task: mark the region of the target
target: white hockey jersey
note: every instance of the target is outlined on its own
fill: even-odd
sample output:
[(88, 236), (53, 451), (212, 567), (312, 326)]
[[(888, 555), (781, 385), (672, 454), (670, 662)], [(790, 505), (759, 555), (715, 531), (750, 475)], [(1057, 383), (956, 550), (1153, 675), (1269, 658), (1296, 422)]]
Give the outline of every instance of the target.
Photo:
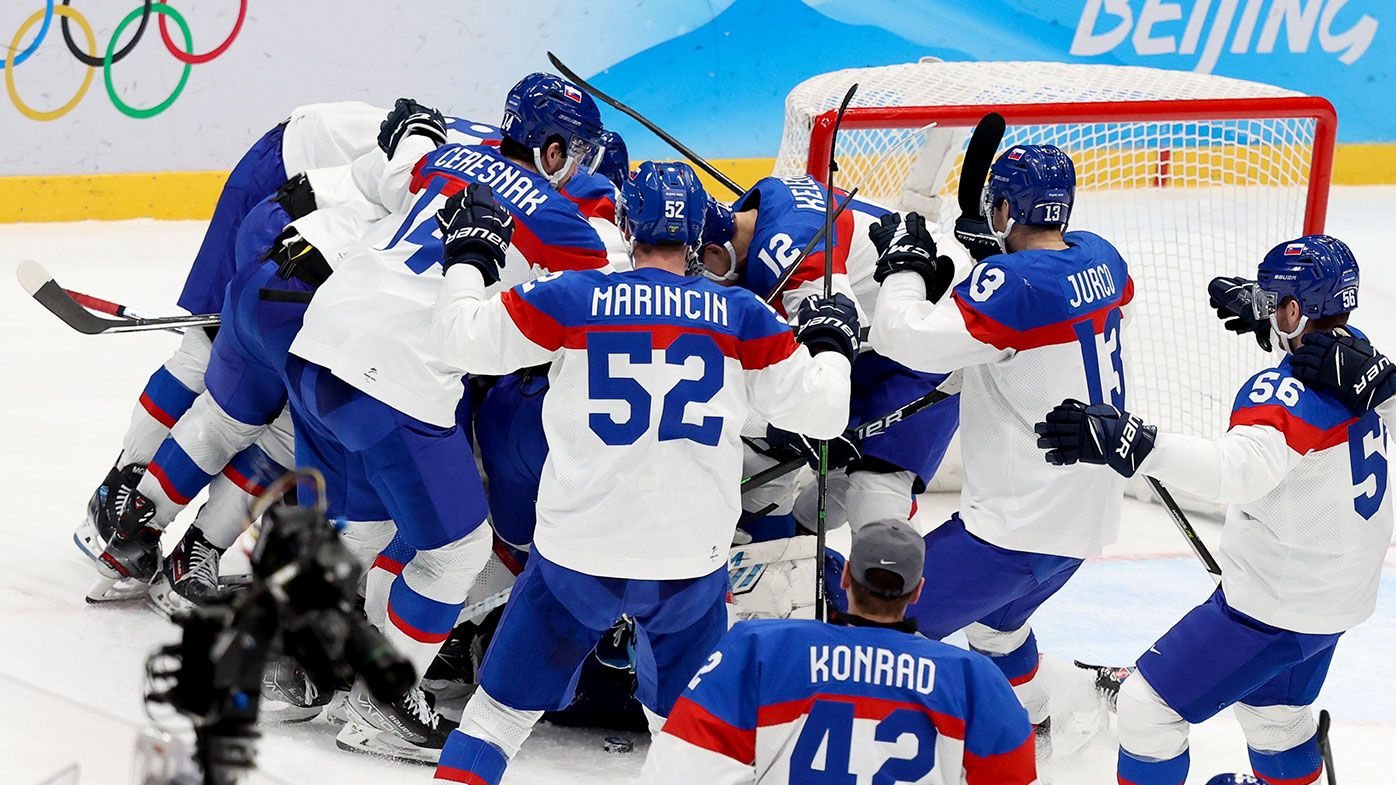
[(781, 427), (823, 438), (835, 436), (847, 427), (850, 363), (834, 351), (811, 356), (780, 318), (748, 292), (649, 267), (615, 273), (571, 272), (527, 283), (487, 300), (479, 271), (460, 264), (449, 271), (431, 321), (436, 354), (459, 373), (502, 374), (551, 361), (550, 390), (543, 403), (542, 424), (550, 449), (541, 473), (534, 549), (551, 561), (590, 575), (639, 579), (681, 579), (704, 576), (724, 567), (739, 513), (743, 446), (738, 432), (750, 409)]
[(1342, 632), (1366, 620), (1374, 610), (1380, 577), (1394, 529), (1387, 454), (1387, 426), (1378, 411), (1357, 416), (1327, 391), (1308, 388), (1291, 375), (1288, 356), (1278, 366), (1255, 375), (1239, 390), (1227, 434), (1216, 440), (1163, 432), (1139, 469), (1167, 484), (1209, 500), (1229, 504), (1218, 562), (1222, 569), (1222, 588), (1230, 607), (1267, 624), (1301, 633), (1326, 634)]
[(869, 340), (879, 352), (914, 370), (945, 373), (964, 368), (961, 398), (961, 446), (965, 473), (960, 514), (969, 533), (1002, 548), (1078, 558), (1094, 556), (1117, 537), (1125, 479), (1092, 466), (1055, 467), (1045, 463), (1033, 429), (1046, 413), (1067, 398), (1124, 406), (1127, 387), (1122, 325), (1134, 292), (1126, 263), (1108, 241), (1088, 232), (1069, 232), (1066, 250), (1033, 250), (995, 256), (977, 265), (969, 277), (938, 303), (926, 301), (924, 281), (915, 273), (897, 273), (884, 280)]
[[(463, 392), (460, 369), (444, 362), (429, 340), (430, 314), (442, 286), (440, 233), (434, 216), (446, 199), (472, 181), (491, 186), (495, 199), (517, 219), (505, 274), (525, 278), (537, 271), (544, 273), (570, 269), (608, 269), (604, 245), (577, 207), (540, 176), (502, 157), (492, 146), (445, 145), (420, 158), (400, 153), (390, 162), (378, 152), (387, 167), (410, 168), (410, 191), (389, 175), (366, 179), (381, 184), (375, 200), (397, 215), (377, 223), (344, 258), (334, 274), (317, 292), (291, 350), (296, 355), (326, 368), (347, 383), (410, 416), (445, 428), (455, 423), (455, 410)], [(409, 136), (402, 145), (416, 144), (419, 138)]]

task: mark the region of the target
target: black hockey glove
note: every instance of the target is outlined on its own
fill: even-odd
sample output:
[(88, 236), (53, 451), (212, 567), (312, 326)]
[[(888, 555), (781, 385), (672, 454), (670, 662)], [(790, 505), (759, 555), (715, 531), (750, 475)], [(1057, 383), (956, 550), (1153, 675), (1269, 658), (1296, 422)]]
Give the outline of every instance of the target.
[[(806, 436), (777, 428), (769, 425), (765, 440), (771, 449), (792, 453), (803, 459), (810, 468), (817, 470), (819, 459), (818, 442)], [(834, 439), (828, 440), (829, 452), (828, 467), (831, 471), (842, 470), (852, 462), (862, 458), (860, 439), (855, 430), (850, 429)]]
[(1257, 342), (1262, 349), (1268, 352), (1272, 351), (1271, 326), (1268, 319), (1256, 317), (1252, 299), (1251, 288), (1253, 281), (1237, 277), (1216, 277), (1208, 285), (1209, 302), (1216, 310), (1218, 318), (1222, 320), (1226, 329), (1239, 334), (1254, 333)]
[(1145, 426), (1139, 418), (1107, 404), (1088, 404), (1068, 398), (1048, 413), (1045, 420), (1034, 427), (1038, 436), (1037, 446), (1045, 450), (1047, 462), (1054, 465), (1071, 465), (1079, 462), (1109, 466), (1124, 477), (1132, 477), (1154, 446), (1157, 432), (1156, 426)]
[(455, 264), (467, 264), (479, 270), (487, 286), (499, 281), (514, 229), (514, 217), (495, 201), (488, 186), (472, 183), (466, 188), (451, 196), (437, 213), (436, 218), (443, 240), (443, 275)]
[(319, 250), (303, 238), (294, 226), (287, 226), (273, 242), (263, 259), (274, 261), (278, 264), (277, 275), (284, 279), (296, 278), (313, 287), (317, 287), (325, 282), (334, 270), (325, 259)]
[(1300, 347), (1292, 353), (1291, 362), (1294, 377), (1307, 384), (1331, 389), (1356, 412), (1370, 411), (1396, 394), (1396, 369), (1388, 358), (1376, 350), (1368, 341), (1345, 332), (1326, 333), (1314, 332), (1304, 336)]
[(277, 190), (272, 199), (283, 208), (292, 221), (305, 217), (317, 209), (316, 199), (310, 183), (306, 175), (302, 173), (291, 178)]
[(906, 271), (915, 272), (921, 276), (925, 284), (928, 299), (936, 303), (949, 288), (953, 277), (953, 263), (945, 256), (938, 257), (935, 242), (926, 226), (925, 219), (918, 213), (912, 212), (903, 217), (896, 213), (888, 213), (869, 229), (869, 236), (879, 254), (874, 275), (874, 280), (880, 284), (893, 273)]
[(991, 231), (987, 219), (980, 217), (962, 215), (955, 221), (954, 236), (966, 249), (976, 262), (1001, 254), (1002, 250), (997, 240)]
[(860, 344), (860, 327), (856, 306), (850, 298), (839, 292), (829, 297), (809, 297), (801, 302), (797, 315), (796, 340), (807, 347), (811, 354), (818, 354), (825, 351), (838, 351), (852, 363), (856, 358)]
[(446, 130), (444, 117), (438, 110), (423, 105), (412, 99), (400, 98), (380, 126), (378, 137), (378, 145), (391, 160), (402, 140), (409, 135), (421, 135), (438, 147), (446, 142)]

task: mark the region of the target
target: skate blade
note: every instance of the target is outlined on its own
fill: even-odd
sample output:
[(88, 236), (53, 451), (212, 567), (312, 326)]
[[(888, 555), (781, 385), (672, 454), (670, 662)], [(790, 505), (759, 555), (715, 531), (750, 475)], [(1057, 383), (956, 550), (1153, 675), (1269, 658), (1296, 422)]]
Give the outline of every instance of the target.
[(149, 586), (133, 579), (125, 578), (114, 579), (103, 576), (99, 578), (97, 582), (84, 598), (88, 604), (99, 604), (131, 600), (141, 600), (149, 597)]
[(352, 713), (349, 719), (336, 736), (336, 745), (339, 749), (358, 754), (410, 763), (435, 766), (439, 761), (442, 750), (422, 748), (407, 744), (397, 739), (391, 732), (381, 731), (364, 723)]

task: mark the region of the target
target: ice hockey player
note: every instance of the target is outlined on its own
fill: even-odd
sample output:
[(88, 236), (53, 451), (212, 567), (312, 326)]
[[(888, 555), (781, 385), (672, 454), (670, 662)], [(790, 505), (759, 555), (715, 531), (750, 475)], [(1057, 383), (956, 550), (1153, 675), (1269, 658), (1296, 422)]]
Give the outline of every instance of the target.
[(809, 620), (754, 620), (737, 623), (694, 675), (653, 744), (644, 765), (643, 780), (652, 785), (824, 782), (883, 781), (1028, 785), (1036, 781), (1032, 731), (1024, 711), (1002, 674), (984, 656), (916, 635), (916, 622), (905, 617), (906, 608), (922, 592), (925, 543), (906, 521), (890, 520), (867, 523), (853, 533), (851, 549), (840, 579), (849, 596), (849, 610), (830, 624)]
[(1143, 472), (1178, 490), (1228, 505), (1220, 555), (1222, 584), (1208, 600), (1189, 612), (1138, 659), (1137, 672), (1125, 680), (1118, 700), (1119, 780), (1134, 785), (1181, 785), (1188, 775), (1188, 729), (1231, 705), (1244, 732), (1254, 773), (1264, 782), (1303, 785), (1319, 781), (1323, 769), (1311, 705), (1324, 682), (1339, 636), (1372, 615), (1393, 527), (1384, 419), (1396, 388), (1389, 365), (1347, 321), (1358, 304), (1358, 264), (1347, 245), (1328, 235), (1310, 235), (1276, 245), (1261, 261), (1255, 281), (1235, 280), (1218, 302), (1227, 316), (1275, 337), (1286, 354), (1276, 366), (1252, 376), (1238, 391), (1227, 434), (1215, 440), (1159, 431), (1118, 405), (1064, 401), (1037, 426), (1049, 464), (1101, 464), (1123, 478)]
[[(769, 297), (782, 276), (796, 263), (800, 252), (824, 227), (828, 189), (808, 174), (795, 177), (762, 179), (729, 208), (715, 201), (710, 207), (708, 236), (703, 251), (704, 275), (719, 283), (746, 288), (762, 298)], [(832, 520), (858, 526), (867, 521), (890, 517), (909, 518), (915, 493), (922, 491), (938, 467), (958, 424), (958, 404), (953, 398), (925, 410), (862, 441), (846, 434), (830, 444), (830, 467), (839, 470), (831, 481)], [(888, 359), (871, 340), (854, 364), (851, 427), (879, 417), (932, 391), (946, 377), (914, 371)], [(873, 276), (877, 252), (867, 232), (888, 210), (856, 199), (835, 221), (833, 249), (834, 289), (855, 298), (863, 315), (874, 312), (877, 289)], [(780, 313), (793, 313), (803, 299), (820, 292), (828, 242), (820, 242), (802, 262), (773, 304)], [(794, 535), (794, 518), (788, 515), (772, 519), (747, 519), (742, 526), (758, 540)], [(798, 435), (776, 431), (769, 433), (770, 454), (792, 449), (814, 465), (818, 461), (811, 441)], [(780, 487), (772, 487), (748, 496), (746, 507), (754, 512), (775, 502), (780, 513), (789, 509)], [(763, 468), (779, 458), (750, 456), (749, 469)]]
[[(316, 292), (292, 345), (286, 373), (297, 438), (297, 462), (348, 480), (330, 485), (331, 514), (347, 509), (346, 543), (367, 561), (398, 534), (414, 554), (393, 579), (385, 596), (366, 596), (366, 612), (422, 674), (455, 623), (471, 583), (491, 552), (485, 500), (468, 437), (468, 412), (461, 372), (445, 362), (429, 338), (430, 315), (441, 283), (442, 239), (434, 217), (444, 200), (473, 182), (494, 186), (516, 229), (511, 250), (520, 279), (539, 271), (606, 268), (602, 243), (575, 205), (557, 190), (579, 169), (593, 172), (600, 159), (601, 119), (594, 102), (573, 85), (551, 75), (533, 74), (520, 81), (508, 94), (499, 147), (445, 145), (424, 156), (413, 150), (411, 188), (382, 193), (382, 204), (395, 215), (376, 224)], [(402, 706), (381, 706), (357, 686), (350, 698), (351, 717), (336, 739), (339, 747), (434, 762), (448, 731), (416, 690)]]
[[(406, 188), (410, 167), (399, 172), (400, 184), (385, 186), (384, 156), (366, 154), (391, 141), (384, 117), (391, 113), (355, 101), (297, 108), (288, 127), (291, 136), (281, 147), (292, 168), (314, 163), (321, 166), (294, 176), (251, 209), (232, 218), (216, 216), (209, 237), (234, 225), (232, 242), (206, 243), (190, 275), (218, 289), (184, 305), (188, 308), (221, 308), (227, 325), (244, 319), (243, 337), (226, 339), (203, 357), (204, 366), (216, 365), (221, 392), (215, 395), (205, 388), (176, 420), (150, 460), (149, 471), (132, 470), (137, 486), (124, 485), (103, 511), (113, 526), (120, 517), (139, 523), (136, 552), (164, 563), (149, 592), (157, 607), (172, 611), (208, 597), (219, 586), (218, 559), (240, 532), (250, 505), (264, 482), (285, 472), (284, 466), (293, 464), (289, 415), (261, 406), (276, 400), (280, 382), (276, 374), (255, 383), (250, 368), (265, 360), (257, 325), (265, 318), (284, 329), (283, 316), (262, 314), (257, 302), (243, 303), (236, 313), (223, 306), (229, 277), (249, 263), (260, 262), (291, 221), (299, 222), (297, 232), (313, 237), (317, 250), (349, 245), (384, 210), (361, 192), (388, 187)], [(448, 120), (410, 99), (400, 99), (394, 108), (393, 133), (429, 134), (433, 144), (446, 137), (456, 143), (481, 143), (498, 136), (495, 127), (454, 117)], [(210, 498), (169, 556), (161, 560), (153, 544), (157, 534), (207, 485)], [(102, 572), (143, 578), (153, 564), (140, 564), (118, 544)], [(107, 592), (103, 599), (119, 598), (144, 588), (139, 579), (120, 590)], [(184, 368), (207, 387), (206, 368), (188, 362)], [(358, 153), (359, 157), (334, 168), (323, 164)], [(187, 283), (186, 295), (192, 296), (199, 290)], [(251, 346), (259, 359), (246, 359)], [(293, 320), (298, 328), (302, 303)]]
[(568, 705), (576, 675), (598, 640), (623, 614), (635, 619), (638, 697), (657, 726), (726, 628), (727, 554), (739, 512), (740, 426), (751, 409), (781, 426), (828, 438), (846, 426), (849, 364), (859, 344), (856, 312), (848, 298), (814, 299), (802, 308), (796, 333), (748, 292), (721, 288), (693, 274), (707, 197), (689, 166), (645, 162), (621, 190), (620, 219), (632, 244), (635, 270), (615, 273), (573, 272), (540, 279), (486, 300), (485, 289), (499, 278), (509, 224), (485, 190), (474, 187), (454, 197), (439, 214), (445, 238), (446, 283), (433, 315), (433, 334), (445, 362), (470, 373), (498, 374), (551, 361), (551, 391), (542, 404), (549, 449), (540, 489), (533, 549), (481, 668), (479, 683), (441, 757), (437, 779), (495, 785), (543, 712)]
[(1073, 161), (1056, 146), (1012, 146), (993, 164), (984, 191), (985, 234), (1004, 251), (977, 264), (968, 278), (951, 289), (951, 264), (939, 252), (919, 213), (885, 217), (877, 235), (884, 247), (875, 277), (883, 283), (869, 340), (892, 359), (920, 371), (944, 373), (964, 368), (964, 384), (960, 399), (964, 480), (960, 511), (926, 536), (927, 588), (908, 612), (924, 635), (938, 640), (964, 627), (971, 648), (989, 655), (1013, 684), (1035, 726), (1048, 719), (1047, 693), (1037, 676), (1040, 653), (1028, 617), (1069, 579), (1085, 559), (1098, 554), (1116, 536), (1123, 499), (1124, 478), (1104, 478), (1084, 466), (1059, 471), (1043, 465), (1029, 424), (1064, 397), (1121, 403), (1126, 389), (1121, 323), (1133, 293), (1127, 265), (1110, 242), (1084, 231), (1067, 232), (1076, 183)]

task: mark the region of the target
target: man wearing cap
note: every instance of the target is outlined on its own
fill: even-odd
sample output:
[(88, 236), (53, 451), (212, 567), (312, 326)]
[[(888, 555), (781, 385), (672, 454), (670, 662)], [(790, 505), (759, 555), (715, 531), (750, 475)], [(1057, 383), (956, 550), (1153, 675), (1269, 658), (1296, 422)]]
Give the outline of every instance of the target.
[(829, 624), (811, 620), (751, 620), (734, 625), (689, 683), (652, 746), (644, 767), (644, 781), (656, 784), (709, 784), (880, 781), (1025, 785), (1036, 782), (1032, 731), (1025, 712), (1002, 673), (984, 656), (919, 636), (904, 610), (921, 594), (925, 543), (905, 521), (881, 520), (867, 524), (856, 533), (840, 580), (849, 597), (848, 611)]

